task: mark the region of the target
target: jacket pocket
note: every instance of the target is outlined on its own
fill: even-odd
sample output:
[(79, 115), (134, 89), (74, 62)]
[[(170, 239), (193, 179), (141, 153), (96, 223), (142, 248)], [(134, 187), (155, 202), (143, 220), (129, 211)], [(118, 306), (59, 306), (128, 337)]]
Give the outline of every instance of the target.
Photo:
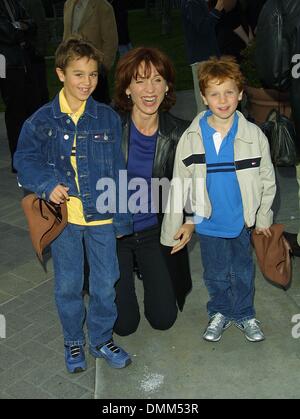
[(59, 150), (57, 150), (57, 130), (51, 127), (43, 127), (43, 134), (45, 141), (45, 147), (46, 147), (44, 156), (47, 156), (47, 163), (51, 165), (55, 165), (56, 156)]
[(90, 133), (91, 146), (92, 156), (93, 160), (99, 163), (112, 165), (114, 152), (114, 147), (115, 139), (114, 135), (112, 131), (107, 130), (105, 131), (94, 131)]

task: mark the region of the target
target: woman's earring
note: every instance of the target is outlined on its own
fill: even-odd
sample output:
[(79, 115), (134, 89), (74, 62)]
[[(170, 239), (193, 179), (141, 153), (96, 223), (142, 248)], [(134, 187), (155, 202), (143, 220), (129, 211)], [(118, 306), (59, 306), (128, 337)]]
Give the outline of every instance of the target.
[(127, 96), (128, 100), (132, 99), (131, 98), (131, 95), (129, 93)]
[(166, 91), (165, 94), (166, 97), (168, 95), (168, 91)]

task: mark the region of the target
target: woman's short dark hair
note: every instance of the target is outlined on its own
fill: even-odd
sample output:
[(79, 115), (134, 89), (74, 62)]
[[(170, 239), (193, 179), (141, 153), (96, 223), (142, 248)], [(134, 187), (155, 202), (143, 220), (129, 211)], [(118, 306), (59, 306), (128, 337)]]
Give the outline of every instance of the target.
[(129, 86), (133, 78), (136, 80), (139, 74), (138, 72), (141, 64), (144, 63), (145, 67), (145, 73), (141, 76), (150, 77), (151, 73), (151, 64), (155, 67), (158, 73), (165, 79), (168, 86), (168, 91), (163, 100), (160, 106), (160, 110), (167, 111), (174, 105), (176, 100), (174, 88), (175, 80), (175, 73), (173, 65), (170, 59), (163, 52), (156, 48), (146, 47), (138, 47), (131, 50), (121, 57), (117, 65), (115, 77), (115, 85), (114, 102), (117, 109), (123, 112), (130, 112), (133, 107), (133, 101), (126, 95), (126, 90)]

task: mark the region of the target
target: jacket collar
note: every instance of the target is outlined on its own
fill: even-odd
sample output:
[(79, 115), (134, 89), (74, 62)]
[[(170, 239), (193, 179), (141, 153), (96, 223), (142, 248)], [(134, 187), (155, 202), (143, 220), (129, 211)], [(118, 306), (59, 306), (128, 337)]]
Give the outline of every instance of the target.
[(98, 0), (89, 0), (89, 2), (85, 10), (80, 23), (79, 28), (80, 29), (88, 22), (91, 16), (94, 15), (96, 6), (97, 6)]
[[(90, 96), (87, 100), (84, 114), (88, 114), (90, 116), (94, 118), (97, 118), (97, 105), (93, 98)], [(57, 94), (53, 100), (52, 102), (52, 106), (53, 114), (55, 119), (63, 118), (66, 114), (62, 112), (61, 112), (59, 100), (59, 94)]]
[[(168, 112), (160, 112), (159, 115), (159, 123), (158, 136), (165, 138), (163, 139), (168, 139), (169, 135), (176, 126), (172, 118), (170, 118)], [(126, 113), (124, 114), (120, 114), (123, 128), (124, 130), (124, 128), (129, 131), (130, 129), (131, 118), (130, 113)]]
[[(249, 135), (249, 130), (247, 126), (248, 122), (242, 113), (238, 111), (236, 111), (238, 115), (239, 118), (237, 135), (236, 136), (236, 140), (239, 140), (247, 143), (251, 143), (253, 142)], [(204, 115), (206, 111), (203, 111), (195, 117), (187, 131), (188, 135), (190, 133), (201, 133), (199, 125), (199, 121)]]
[[(71, 0), (71, 1), (68, 5), (68, 7), (65, 7), (65, 25), (71, 34), (72, 32), (72, 22), (74, 10), (76, 4), (76, 0)], [(98, 1), (99, 0), (89, 0), (89, 2), (83, 14), (82, 19), (79, 26), (79, 30), (81, 29), (94, 13), (94, 10), (97, 5)]]
[[(159, 126), (155, 152), (153, 167), (153, 172), (154, 174), (159, 171), (159, 167), (163, 165), (164, 161), (161, 160), (161, 152), (164, 147), (170, 140), (170, 134), (176, 126), (173, 120), (167, 112), (159, 112)], [(128, 153), (130, 132), (131, 116), (129, 112), (125, 114), (121, 114), (121, 118), (123, 131), (122, 140), (122, 150), (127, 164), (128, 158)], [(166, 154), (165, 158), (166, 160), (168, 156)]]

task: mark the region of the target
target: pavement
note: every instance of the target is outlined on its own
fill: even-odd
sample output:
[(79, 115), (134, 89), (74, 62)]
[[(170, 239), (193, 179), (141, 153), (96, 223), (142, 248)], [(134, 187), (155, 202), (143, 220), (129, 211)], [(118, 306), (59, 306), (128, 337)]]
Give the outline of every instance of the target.
[[(16, 176), (11, 173), (3, 114), (0, 114), (0, 343), (0, 399), (195, 399), (218, 398), (235, 399), (244, 398), (249, 399), (300, 398), (300, 392), (300, 271), (300, 257), (293, 260), (293, 278), (290, 288), (285, 291), (266, 281), (256, 268), (256, 284), (255, 307), (267, 339), (260, 343), (249, 343), (238, 329), (232, 325), (225, 333), (219, 343), (205, 342), (201, 337), (207, 322), (206, 307), (207, 293), (202, 280), (202, 269), (199, 245), (195, 236), (189, 246), (193, 285), (193, 289), (187, 298), (185, 309), (171, 329), (163, 332), (153, 330), (142, 316), (138, 331), (133, 335), (115, 340), (132, 354), (133, 363), (125, 370), (113, 370), (102, 359), (96, 360), (87, 354), (88, 370), (82, 373), (73, 375), (66, 372), (63, 357), (63, 340), (53, 297), (53, 268), (50, 254), (46, 254), (46, 272), (38, 261), (31, 246), (26, 223), (20, 205), (22, 194), (17, 185)], [(275, 221), (284, 223), (288, 231), (297, 231), (300, 223), (298, 193), (294, 168), (280, 168), (276, 170), (278, 191), (274, 205)], [(178, 93), (178, 100), (173, 110), (174, 114), (190, 120), (194, 115), (195, 107), (192, 90)], [(141, 281), (137, 280), (136, 284), (142, 313), (143, 290)]]

